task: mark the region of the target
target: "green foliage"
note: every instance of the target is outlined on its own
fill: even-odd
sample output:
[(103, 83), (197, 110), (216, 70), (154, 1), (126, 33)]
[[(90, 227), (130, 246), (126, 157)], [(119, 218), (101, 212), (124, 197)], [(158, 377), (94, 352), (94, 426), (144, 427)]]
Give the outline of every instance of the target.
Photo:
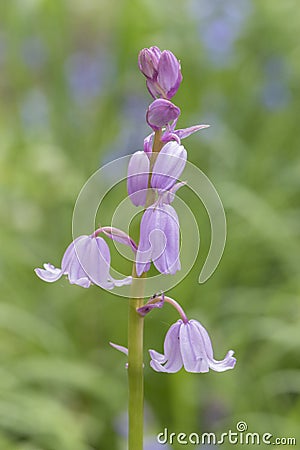
[[(0, 273), (0, 448), (4, 450), (111, 450), (124, 448), (124, 438), (119, 433), (126, 407), (126, 382), (125, 359), (108, 346), (109, 340), (126, 345), (127, 301), (94, 287), (86, 291), (62, 280), (52, 285), (43, 284), (33, 273), (33, 268), (49, 260), (57, 265), (71, 238), (72, 211), (79, 191), (90, 175), (105, 162), (139, 149), (148, 130), (143, 120), (144, 111), (150, 99), (137, 68), (137, 54), (141, 48), (152, 45), (170, 49), (181, 59), (184, 81), (174, 101), (182, 109), (179, 127), (208, 122), (212, 127), (185, 141), (190, 160), (204, 171), (216, 187), (224, 204), (228, 225), (227, 245), (221, 263), (213, 277), (202, 286), (196, 283), (209, 246), (210, 236), (206, 213), (184, 187), (182, 195), (200, 222), (201, 251), (195, 266), (185, 280), (170, 293), (183, 304), (189, 316), (201, 321), (210, 332), (217, 358), (221, 358), (229, 348), (235, 349), (238, 362), (234, 370), (223, 374), (156, 374), (148, 366), (149, 356), (145, 353), (146, 399), (147, 409), (146, 434), (153, 438), (166, 427), (172, 432), (234, 431), (237, 421), (246, 420), (250, 431), (272, 433), (276, 436), (299, 437), (300, 400), (299, 229), (299, 170), (299, 42), (300, 10), (296, 0), (282, 2), (249, 0), (223, 2), (204, 0), (162, 2), (141, 0), (113, 2), (92, 0), (74, 1), (23, 0), (2, 2), (0, 18), (0, 212), (1, 238)], [(160, 350), (168, 326), (178, 318), (167, 306), (161, 311), (154, 311), (146, 321), (146, 347)], [(113, 196), (118, 203), (117, 189), (99, 219), (102, 225), (112, 212)], [(123, 260), (113, 252), (113, 261), (119, 268)]]

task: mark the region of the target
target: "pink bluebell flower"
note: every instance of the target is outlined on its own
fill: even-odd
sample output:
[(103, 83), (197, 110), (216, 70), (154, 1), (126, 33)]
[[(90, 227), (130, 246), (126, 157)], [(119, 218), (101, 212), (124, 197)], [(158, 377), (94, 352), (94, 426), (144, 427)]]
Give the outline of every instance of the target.
[(64, 254), (61, 265), (61, 269), (57, 268), (50, 264), (44, 264), (44, 269), (38, 268), (34, 270), (38, 277), (47, 282), (54, 282), (61, 278), (63, 275), (67, 275), (68, 279), (71, 284), (76, 284), (87, 289), (92, 283), (106, 289), (112, 290), (115, 286), (121, 286), (131, 284), (133, 277), (127, 277), (123, 279), (119, 280), (114, 279), (110, 274), (110, 253), (108, 245), (102, 237), (96, 237), (94, 234), (90, 236), (84, 235), (77, 238), (69, 245)]
[(166, 335), (164, 343), (164, 355), (154, 350), (149, 350), (151, 358), (150, 366), (156, 371), (161, 372), (174, 373), (179, 371), (183, 367), (187, 372), (202, 373), (207, 372), (211, 369), (218, 372), (222, 372), (234, 368), (237, 359), (233, 356), (234, 352), (230, 349), (224, 359), (220, 361), (214, 360), (212, 346), (210, 338), (205, 328), (198, 321), (194, 320), (184, 321), (181, 319), (171, 326)]
[(153, 98), (160, 98), (171, 99), (176, 93), (182, 81), (182, 77), (180, 63), (173, 53), (167, 50), (162, 51), (156, 46), (141, 50), (138, 60), (140, 69), (147, 79), (146, 83), (149, 91)]
[(179, 256), (180, 246), (180, 233), (179, 220), (176, 211), (170, 204), (157, 202), (157, 203), (147, 208), (142, 217), (140, 227), (140, 239), (136, 256), (136, 271), (138, 276), (150, 269), (151, 261), (160, 273), (165, 274), (173, 274), (181, 268)]

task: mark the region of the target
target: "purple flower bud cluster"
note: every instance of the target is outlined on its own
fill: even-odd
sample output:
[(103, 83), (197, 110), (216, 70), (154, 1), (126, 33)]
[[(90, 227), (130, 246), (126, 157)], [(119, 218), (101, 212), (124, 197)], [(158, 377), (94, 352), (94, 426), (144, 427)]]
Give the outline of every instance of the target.
[(182, 77), (180, 63), (172, 52), (166, 50), (162, 51), (157, 47), (152, 47), (143, 49), (139, 54), (138, 62), (140, 70), (146, 78), (146, 84), (151, 96), (155, 99), (149, 107), (147, 111), (146, 118), (147, 122), (152, 129), (156, 131), (170, 124), (175, 125), (180, 114), (180, 109), (169, 101), (176, 93), (182, 81)]
[(152, 47), (143, 49), (139, 54), (138, 61), (140, 70), (146, 78), (146, 84), (150, 93), (154, 99), (159, 98), (171, 99), (176, 93), (180, 85), (182, 78), (180, 63), (172, 52), (167, 50), (161, 51), (158, 47), (154, 46)]

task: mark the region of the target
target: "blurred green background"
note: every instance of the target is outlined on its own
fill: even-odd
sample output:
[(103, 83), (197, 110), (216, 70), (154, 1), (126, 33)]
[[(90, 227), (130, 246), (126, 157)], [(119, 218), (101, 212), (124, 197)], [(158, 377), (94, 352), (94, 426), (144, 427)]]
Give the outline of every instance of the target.
[[(300, 10), (297, 0), (175, 0), (171, 2), (140, 0), (13, 0), (0, 2), (0, 79), (1, 241), (0, 270), (1, 284), (0, 321), (0, 450), (121, 450), (126, 448), (126, 409), (127, 395), (125, 357), (109, 347), (109, 340), (126, 345), (127, 319), (127, 301), (95, 287), (86, 290), (69, 284), (65, 279), (50, 285), (35, 277), (33, 269), (48, 261), (59, 266), (61, 256), (71, 240), (71, 224), (73, 207), (82, 185), (94, 171), (106, 162), (141, 148), (143, 139), (149, 132), (144, 120), (145, 109), (151, 100), (136, 64), (139, 49), (153, 45), (172, 50), (181, 61), (184, 81), (174, 101), (182, 110), (179, 127), (208, 122), (212, 127), (184, 141), (190, 160), (204, 171), (217, 188), (226, 210), (228, 231), (225, 253), (216, 273), (202, 286), (196, 282), (210, 243), (209, 223), (204, 210), (183, 189), (183, 196), (199, 219), (202, 247), (196, 265), (182, 283), (169, 293), (185, 307), (189, 317), (201, 320), (211, 335), (217, 359), (221, 359), (230, 348), (235, 350), (238, 362), (235, 369), (226, 373), (190, 374), (183, 372), (173, 375), (157, 374), (149, 368), (149, 357), (145, 349), (146, 450), (164, 448), (155, 444), (155, 436), (166, 427), (172, 432), (235, 431), (237, 421), (246, 420), (249, 432), (269, 432), (281, 437), (299, 437), (300, 404), (299, 211), (300, 136), (299, 131), (300, 99)], [(161, 312), (155, 311), (146, 319), (145, 346), (161, 351), (165, 332), (178, 317), (167, 305)], [(114, 263), (121, 264), (117, 253), (112, 253)]]

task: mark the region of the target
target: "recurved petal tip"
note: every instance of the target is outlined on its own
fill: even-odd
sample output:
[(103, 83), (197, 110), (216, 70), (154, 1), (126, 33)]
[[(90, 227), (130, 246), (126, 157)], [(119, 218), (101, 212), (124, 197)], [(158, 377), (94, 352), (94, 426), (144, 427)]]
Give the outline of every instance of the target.
[(49, 282), (54, 282), (58, 280), (62, 275), (62, 270), (54, 267), (52, 264), (48, 263), (43, 265), (45, 269), (38, 268), (34, 269), (35, 272), (38, 277), (44, 281)]

